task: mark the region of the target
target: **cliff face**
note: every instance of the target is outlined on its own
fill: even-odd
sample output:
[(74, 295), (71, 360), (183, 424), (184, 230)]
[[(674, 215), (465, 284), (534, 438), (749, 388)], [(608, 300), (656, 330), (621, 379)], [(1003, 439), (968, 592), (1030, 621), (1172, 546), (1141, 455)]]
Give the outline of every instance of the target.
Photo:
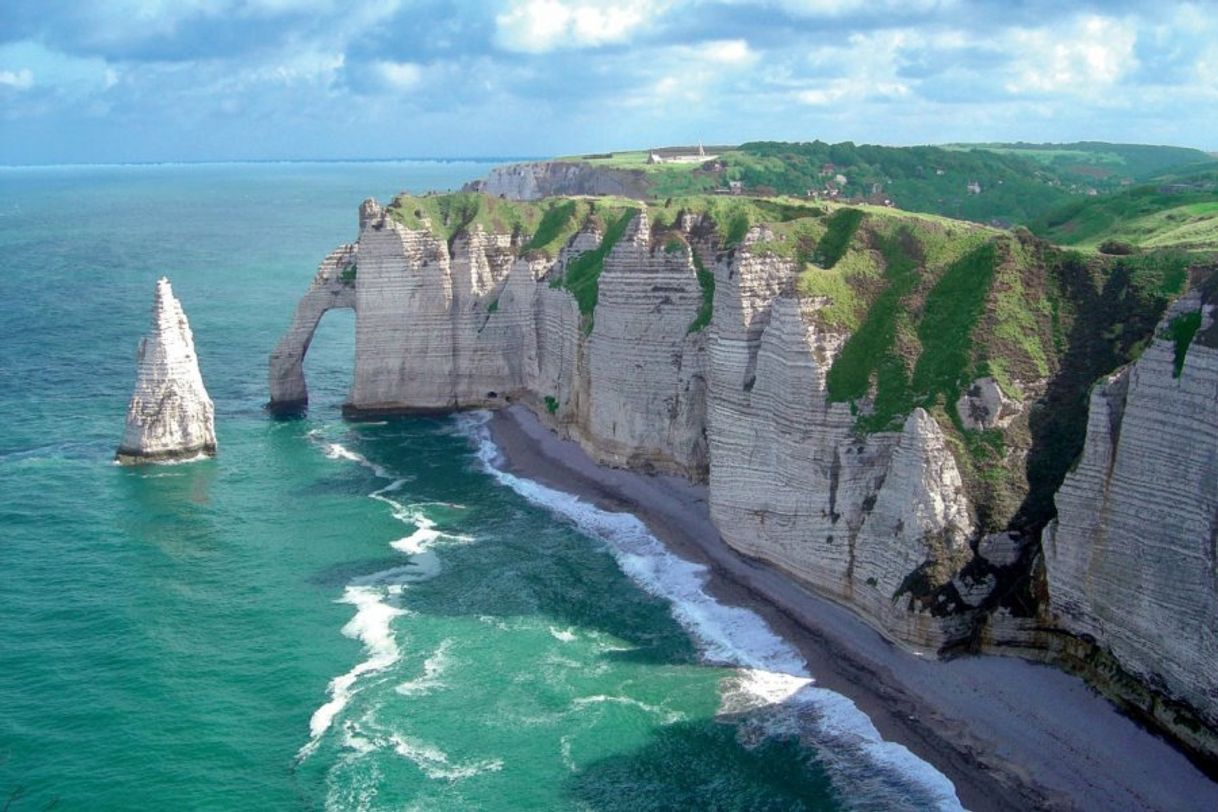
[[(726, 541), (744, 553), (771, 561), (826, 594), (851, 605), (887, 633), (918, 648), (937, 649), (962, 639), (971, 624), (942, 610), (943, 594), (971, 558), (972, 510), (941, 428), (923, 409), (911, 413), (900, 430), (858, 436), (848, 404), (826, 402), (825, 374), (848, 336), (815, 328), (813, 314), (825, 302), (793, 295), (797, 264), (754, 247), (774, 234), (756, 228), (732, 251), (717, 251), (710, 221), (689, 214), (665, 229), (654, 229), (645, 210), (634, 214), (610, 250), (603, 221), (586, 223), (551, 260), (523, 250), (521, 235), (489, 234), (478, 225), (447, 242), (430, 227), (410, 229), (371, 201), (362, 208), (359, 240), (330, 254), (298, 309), (293, 326), (271, 359), (272, 404), (300, 405), (303, 388), (299, 362), (318, 317), (328, 307), (353, 306), (357, 313), (355, 374), (347, 412), (357, 414), (495, 407), (514, 399), (529, 403), (601, 462), (680, 474), (708, 482), (712, 514)], [(604, 252), (593, 312), (583, 311), (572, 291), (577, 260), (599, 250)], [(710, 261), (716, 292), (710, 327), (694, 329), (705, 297), (694, 251)]]
[(968, 543), (973, 528), (970, 509), (954, 459), (945, 446), (941, 430), (922, 408), (909, 415), (901, 431), (858, 435), (847, 403), (828, 403), (825, 376), (848, 336), (816, 328), (811, 317), (820, 303), (781, 292), (790, 289), (790, 264), (751, 253), (748, 239), (726, 267), (722, 296), (717, 297), (709, 398), (710, 500), (712, 518), (726, 541), (741, 552), (776, 563), (822, 593), (847, 603), (889, 634), (917, 647), (937, 649), (959, 637), (967, 627), (934, 616), (927, 599), (954, 577), (972, 555)]
[(1034, 241), (885, 214), (857, 232), (862, 212), (710, 198), (695, 209), (613, 200), (516, 204), (468, 195), (412, 199), (384, 209), (369, 200), (361, 209), (359, 239), (327, 256), (270, 363), (272, 406), (300, 406), (307, 396), (299, 365), (318, 319), (331, 306), (356, 310), (356, 361), (349, 413), (440, 411), (524, 402), (603, 463), (681, 474), (708, 483), (710, 515), (726, 542), (851, 608), (891, 638), (924, 651), (979, 647), (1071, 662), (1205, 754), (1218, 753), (1218, 650), (1214, 639), (1218, 609), (1218, 332), (1207, 309), (1186, 356), (1177, 357), (1178, 318), (1200, 300), (1185, 299), (1136, 363), (1094, 391), (1083, 455), (1056, 495), (1059, 518), (1040, 543), (1048, 502), (1066, 468), (1054, 456), (1085, 418), (1078, 387), (1127, 358), (1164, 306), (1170, 272), (1146, 266), (1110, 269), (1101, 289), (1096, 268), (1053, 262)]
[(214, 425), (214, 406), (203, 384), (194, 347), (193, 335), (183, 310), (166, 278), (161, 278), (156, 285), (150, 331), (139, 343), (137, 381), (128, 409), (124, 435), (115, 457), (120, 463), (165, 462), (215, 455), (217, 446)]
[[(1172, 307), (1158, 333), (1137, 362), (1100, 382), (1092, 391), (1085, 449), (1056, 496), (1058, 518), (1045, 533), (1044, 548), (1051, 609), (1057, 625), (1095, 644), (1138, 681), (1196, 710), (1211, 729), (1218, 728), (1218, 564), (1214, 545), (1218, 542), (1218, 349), (1193, 340), (1177, 368), (1177, 345), (1169, 334), (1171, 325), (1193, 313), (1202, 336), (1212, 329), (1214, 307), (1192, 294)], [(1184, 716), (1170, 708), (1135, 700), (1185, 738), (1213, 738), (1184, 724)]]
[(567, 195), (614, 195), (637, 198), (645, 197), (649, 185), (643, 173), (629, 170), (609, 170), (589, 164), (574, 162), (544, 161), (511, 165), (493, 168), (486, 178), (466, 184), (465, 190), (485, 193), (493, 197), (504, 197), (510, 200), (530, 201), (552, 196)]

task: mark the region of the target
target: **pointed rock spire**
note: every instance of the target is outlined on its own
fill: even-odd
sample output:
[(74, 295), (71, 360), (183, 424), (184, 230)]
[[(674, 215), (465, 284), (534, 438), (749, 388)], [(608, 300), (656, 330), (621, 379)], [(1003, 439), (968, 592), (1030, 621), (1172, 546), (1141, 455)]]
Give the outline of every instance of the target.
[(137, 382), (128, 408), (125, 433), (116, 455), (116, 460), (126, 464), (172, 461), (215, 455), (214, 406), (205, 388), (200, 373), (191, 330), (181, 305), (174, 295), (168, 279), (162, 277), (157, 283), (152, 311), (151, 330), (139, 343)]

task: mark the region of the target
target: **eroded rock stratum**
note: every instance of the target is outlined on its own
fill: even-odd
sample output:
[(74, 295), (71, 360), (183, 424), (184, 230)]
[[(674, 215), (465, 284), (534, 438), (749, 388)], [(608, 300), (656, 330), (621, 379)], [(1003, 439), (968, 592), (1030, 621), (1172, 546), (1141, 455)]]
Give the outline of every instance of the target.
[[(451, 411), (523, 402), (605, 464), (680, 474), (708, 484), (711, 517), (728, 545), (772, 564), (815, 591), (849, 607), (889, 637), (909, 647), (937, 652), (982, 649), (1064, 662), (1082, 671), (1204, 756), (1218, 754), (1218, 653), (1213, 642), (1218, 600), (1218, 343), (1199, 268), (1192, 268), (1193, 293), (1166, 309), (1190, 285), (1178, 261), (1149, 258), (1083, 260), (1023, 235), (924, 217), (781, 200), (688, 199), (651, 204), (620, 198), (553, 198), (521, 203), (469, 192), (362, 205), (358, 239), (327, 256), (270, 362), (271, 407), (296, 410), (308, 401), (301, 363), (318, 320), (327, 309), (347, 306), (356, 312), (356, 358), (349, 414)], [(1179, 318), (1197, 315), (1183, 347)]]

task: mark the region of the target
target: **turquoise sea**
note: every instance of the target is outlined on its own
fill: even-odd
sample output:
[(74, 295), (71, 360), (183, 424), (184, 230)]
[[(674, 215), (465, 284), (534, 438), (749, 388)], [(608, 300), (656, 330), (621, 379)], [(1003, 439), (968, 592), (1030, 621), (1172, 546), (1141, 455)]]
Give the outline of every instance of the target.
[[(0, 807), (6, 810), (553, 809), (957, 809), (951, 783), (899, 746), (885, 744), (848, 700), (814, 687), (796, 653), (748, 611), (718, 605), (702, 591), (700, 570), (668, 554), (633, 517), (607, 513), (498, 470), (479, 415), (348, 424), (340, 416), (353, 353), (353, 318), (345, 311), (326, 315), (306, 365), (313, 404), (304, 419), (277, 422), (264, 411), (266, 358), (326, 251), (355, 235), (357, 206), (364, 197), (453, 187), (488, 170), (485, 163), (402, 162), (0, 168), (0, 709)], [(131, 469), (112, 465), (156, 279), (168, 275), (191, 320), (205, 381), (215, 402), (220, 455), (215, 461)]]

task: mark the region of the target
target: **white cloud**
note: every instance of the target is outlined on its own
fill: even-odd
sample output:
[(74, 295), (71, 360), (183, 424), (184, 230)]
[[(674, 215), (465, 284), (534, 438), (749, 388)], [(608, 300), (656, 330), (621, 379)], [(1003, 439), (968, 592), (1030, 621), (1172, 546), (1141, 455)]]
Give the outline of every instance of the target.
[(1138, 37), (1134, 23), (1096, 16), (1080, 18), (1073, 26), (1016, 30), (1010, 38), (1010, 46), (1015, 58), (1014, 76), (1004, 85), (1010, 93), (1043, 93), (1088, 96), (1115, 83), (1138, 65), (1134, 49)]
[(708, 41), (697, 46), (697, 53), (704, 59), (711, 62), (732, 65), (746, 65), (756, 60), (757, 56), (750, 48), (747, 42), (742, 39)]
[(6, 70), (0, 71), (0, 86), (5, 86), (20, 90), (24, 90), (30, 88), (33, 84), (34, 80), (33, 73), (27, 68), (16, 70)]
[(406, 62), (379, 61), (374, 65), (379, 76), (386, 85), (396, 90), (406, 90), (413, 89), (421, 83), (423, 71), (420, 65), (414, 63)]
[[(776, 4), (791, 14), (812, 18), (836, 18), (863, 13), (881, 15), (896, 12), (904, 14), (926, 14), (937, 11), (948, 11), (961, 6), (960, 0), (777, 0)], [(740, 0), (740, 5), (749, 5), (751, 0)]]
[(890, 100), (909, 96), (911, 92), (910, 87), (905, 83), (889, 81), (873, 81), (865, 77), (850, 77), (850, 78), (830, 80), (822, 86), (795, 91), (791, 97), (798, 103), (809, 106), (828, 106), (840, 101), (852, 100), (861, 102), (870, 99), (883, 99)]
[(637, 30), (666, 9), (669, 3), (658, 0), (625, 0), (609, 5), (592, 2), (572, 2), (568, 0), (515, 0), (506, 11), (496, 16), (497, 29), (496, 38), (499, 45), (507, 50), (538, 54), (555, 50), (593, 47), (626, 41)]

